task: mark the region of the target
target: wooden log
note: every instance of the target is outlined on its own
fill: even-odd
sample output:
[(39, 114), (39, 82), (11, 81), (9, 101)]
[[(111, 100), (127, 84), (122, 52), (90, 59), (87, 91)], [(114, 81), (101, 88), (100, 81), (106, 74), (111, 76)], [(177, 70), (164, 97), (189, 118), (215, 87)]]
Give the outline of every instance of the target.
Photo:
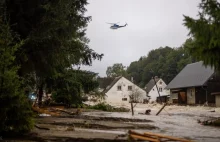
[(132, 134), (130, 134), (130, 137), (134, 139), (145, 140), (153, 142), (161, 142), (157, 139), (149, 138), (150, 137), (143, 136)]
[(158, 134), (153, 133), (149, 132), (145, 132), (144, 135), (149, 136), (157, 136), (155, 137), (165, 138), (171, 140), (185, 142), (192, 142), (192, 141), (185, 139), (175, 137), (169, 136)]
[[(171, 141), (188, 142), (193, 142), (190, 140), (185, 139), (169, 136), (164, 135), (148, 132), (146, 132), (143, 134), (130, 130), (128, 131), (130, 132), (128, 132), (131, 138), (135, 139), (144, 140), (156, 142), (168, 141), (172, 140)], [(169, 139), (167, 140), (161, 140), (163, 139)]]
[[(153, 137), (147, 137), (146, 139), (146, 135), (140, 133), (130, 130), (128, 132), (130, 136), (131, 138), (134, 139), (134, 138), (142, 140), (148, 140), (149, 141), (150, 139), (150, 142), (153, 138), (154, 140), (152, 141), (156, 140), (158, 141), (160, 139)], [(137, 136), (141, 136), (138, 138), (136, 136)], [(135, 136), (134, 137), (131, 137), (131, 136)], [(144, 136), (144, 139), (143, 138)]]

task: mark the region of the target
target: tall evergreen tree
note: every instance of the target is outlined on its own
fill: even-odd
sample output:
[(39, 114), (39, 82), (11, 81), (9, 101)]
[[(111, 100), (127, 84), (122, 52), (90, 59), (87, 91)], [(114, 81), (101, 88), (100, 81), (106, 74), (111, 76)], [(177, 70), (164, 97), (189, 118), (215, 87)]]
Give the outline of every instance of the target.
[(202, 60), (203, 61), (205, 65), (210, 65), (216, 69), (216, 70), (220, 70), (220, 18), (220, 3), (216, 0), (201, 0), (201, 2), (199, 5), (200, 10), (198, 19), (194, 19), (188, 16), (184, 16), (184, 25), (188, 28), (190, 32), (189, 35), (192, 37), (188, 40), (187, 40), (185, 44), (190, 54), (198, 60)]
[(16, 44), (16, 37), (14, 37), (10, 29), (10, 27), (6, 20), (7, 18), (3, 15), (1, 15), (0, 18), (0, 134), (1, 136), (8, 132), (24, 132), (28, 131), (32, 128), (33, 124), (32, 113), (30, 105), (28, 102), (27, 98), (24, 94), (24, 90), (22, 89), (21, 84), (22, 83), (17, 73), (19, 66), (18, 67), (15, 63), (16, 57), (15, 58), (15, 53), (21, 45), (22, 44)]
[[(7, 13), (10, 18), (10, 24), (13, 31), (17, 32), (20, 36), (24, 43), (20, 49), (16, 53), (18, 63), (21, 64), (21, 68), (19, 70), (19, 75), (24, 77), (30, 74), (35, 74), (34, 78), (38, 78), (37, 87), (40, 92), (44, 89), (45, 83), (49, 80), (56, 77), (63, 73), (65, 69), (69, 68), (73, 65), (85, 64), (86, 65), (91, 65), (93, 59), (101, 59), (103, 55), (101, 55), (90, 49), (88, 45), (89, 39), (85, 35), (87, 24), (91, 19), (91, 17), (85, 15), (86, 10), (85, 5), (88, 5), (87, 0), (43, 0), (45, 1), (37, 0), (6, 0), (6, 7)], [(42, 96), (41, 92), (38, 96)], [(38, 101), (41, 102), (41, 99)]]

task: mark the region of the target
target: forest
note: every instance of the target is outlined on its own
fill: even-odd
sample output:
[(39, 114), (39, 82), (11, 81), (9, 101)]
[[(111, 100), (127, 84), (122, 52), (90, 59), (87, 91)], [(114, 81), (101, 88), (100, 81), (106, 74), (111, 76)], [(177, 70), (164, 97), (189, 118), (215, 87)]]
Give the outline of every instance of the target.
[(187, 64), (194, 62), (194, 61), (187, 51), (183, 47), (177, 48), (166, 47), (162, 48), (163, 47), (156, 49), (149, 52), (147, 56), (145, 56), (141, 57), (138, 61), (135, 61), (130, 64), (127, 69), (127, 74), (132, 77), (133, 77), (134, 81), (142, 87), (148, 83), (152, 77), (157, 76), (161, 78), (168, 84)]
[(130, 64), (126, 69), (121, 63), (117, 63), (112, 66), (113, 67), (108, 67), (106, 73), (108, 77), (112, 77), (121, 75), (124, 76), (129, 79), (133, 78), (134, 83), (138, 84), (140, 87), (144, 87), (150, 80), (152, 77), (157, 76), (161, 78), (168, 84), (187, 64), (195, 62), (195, 61), (186, 50), (184, 46), (182, 47), (176, 48), (166, 47), (168, 46), (164, 47), (161, 47), (157, 49), (151, 50), (148, 54), (148, 55), (140, 57), (139, 61), (134, 61), (130, 63)]

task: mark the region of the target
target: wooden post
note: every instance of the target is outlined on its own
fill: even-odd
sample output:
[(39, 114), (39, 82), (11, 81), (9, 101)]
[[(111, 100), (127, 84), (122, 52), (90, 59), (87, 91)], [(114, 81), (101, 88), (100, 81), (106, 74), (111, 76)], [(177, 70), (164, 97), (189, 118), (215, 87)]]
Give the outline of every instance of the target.
[(164, 109), (167, 104), (166, 102), (163, 107), (158, 111), (156, 115), (157, 115)]
[(134, 109), (133, 102), (131, 100), (131, 104), (132, 116), (134, 115)]
[(161, 98), (157, 84), (156, 80), (155, 82), (155, 77), (153, 77), (154, 82), (156, 86), (158, 94), (159, 94), (159, 98), (161, 105), (162, 103), (162, 102)]

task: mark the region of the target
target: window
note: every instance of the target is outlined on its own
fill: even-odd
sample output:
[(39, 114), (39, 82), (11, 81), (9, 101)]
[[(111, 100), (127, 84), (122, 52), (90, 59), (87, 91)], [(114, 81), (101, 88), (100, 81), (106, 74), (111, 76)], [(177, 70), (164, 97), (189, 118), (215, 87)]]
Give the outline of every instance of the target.
[(120, 91), (121, 91), (121, 86), (117, 86), (117, 90)]
[(128, 90), (131, 91), (132, 90), (132, 86), (128, 86)]
[(159, 84), (162, 85), (162, 81), (160, 81)]
[(122, 98), (122, 101), (127, 101), (127, 98)]
[(159, 88), (159, 92), (162, 92), (162, 88)]

